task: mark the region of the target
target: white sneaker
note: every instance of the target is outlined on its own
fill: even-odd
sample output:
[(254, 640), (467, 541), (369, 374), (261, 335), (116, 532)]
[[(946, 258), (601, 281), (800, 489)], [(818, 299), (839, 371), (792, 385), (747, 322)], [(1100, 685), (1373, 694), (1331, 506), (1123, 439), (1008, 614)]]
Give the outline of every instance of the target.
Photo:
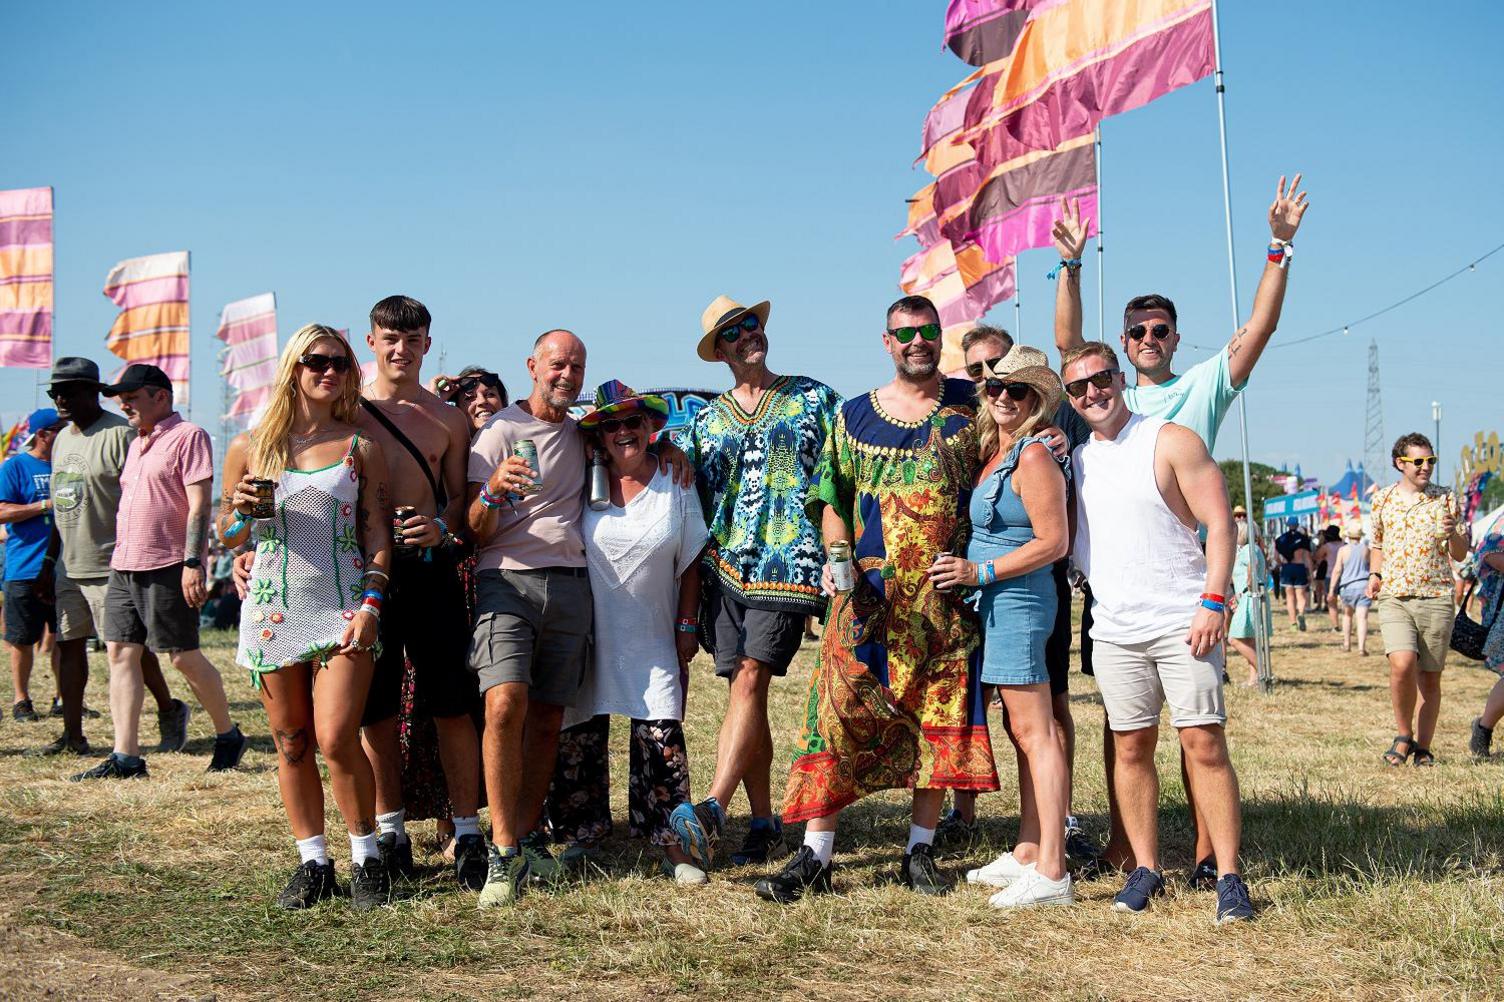
[(1006, 888), (1023, 876), (1026, 867), (1018, 862), (1010, 851), (1004, 853), (985, 866), (967, 871), (966, 878), (968, 883), (983, 884), (999, 888)]
[(1051, 880), (1040, 875), (1034, 865), (1030, 864), (1022, 875), (1007, 888), (996, 893), (988, 901), (993, 908), (1004, 909), (1045, 905), (1069, 905), (1074, 903), (1073, 885), (1069, 873), (1064, 874), (1060, 880)]

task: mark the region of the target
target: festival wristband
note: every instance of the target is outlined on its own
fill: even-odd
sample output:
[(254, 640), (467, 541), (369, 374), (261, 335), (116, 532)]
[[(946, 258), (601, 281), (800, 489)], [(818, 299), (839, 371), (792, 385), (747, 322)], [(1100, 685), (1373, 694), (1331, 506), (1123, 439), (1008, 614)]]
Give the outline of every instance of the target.
[(380, 609), (367, 604), (363, 604), (358, 608), (357, 612), (366, 614), (377, 620), (380, 618)]
[(683, 633), (694, 634), (698, 632), (698, 623), (691, 621), (680, 621), (676, 626), (677, 631)]
[(498, 497), (491, 493), (488, 486), (483, 485), (479, 495), (479, 499), (484, 508), (493, 509), (498, 509), (509, 503), (505, 498)]
[(1202, 599), (1200, 605), (1204, 608), (1216, 612), (1221, 612), (1225, 611), (1225, 603)]
[(1276, 238), (1271, 240), (1267, 252), (1267, 261), (1274, 264), (1278, 264), (1283, 270), (1293, 258), (1294, 251), (1293, 244)]
[(448, 531), (447, 526), (442, 517), (436, 516), (433, 520), (434, 525), (436, 525), (439, 530), (441, 541), (448, 535)]
[(1052, 280), (1056, 278), (1063, 270), (1069, 273), (1079, 272), (1082, 266), (1082, 261), (1079, 257), (1070, 259), (1063, 259), (1052, 269), (1047, 273), (1046, 277)]
[(1226, 597), (1222, 595), (1211, 593), (1202, 593), (1199, 597), (1204, 600), (1209, 600), (1225, 604), (1226, 600)]
[(230, 525), (221, 532), (221, 542), (228, 546), (230, 538), (239, 534), (251, 520), (237, 510), (234, 510), (234, 517)]

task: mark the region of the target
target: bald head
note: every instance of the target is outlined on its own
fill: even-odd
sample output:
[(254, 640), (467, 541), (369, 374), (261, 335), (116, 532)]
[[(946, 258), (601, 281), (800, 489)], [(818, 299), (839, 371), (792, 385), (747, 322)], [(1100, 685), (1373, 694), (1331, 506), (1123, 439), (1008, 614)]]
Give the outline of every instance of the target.
[(535, 342), (533, 353), (527, 363), (533, 382), (532, 401), (535, 415), (544, 411), (560, 414), (575, 402), (584, 383), (586, 349), (581, 339), (568, 330), (556, 329), (545, 332)]
[(577, 350), (583, 359), (585, 348), (582, 340), (572, 332), (565, 329), (553, 329), (543, 333), (535, 340), (533, 354), (533, 358), (537, 359), (542, 357), (543, 353), (562, 350)]

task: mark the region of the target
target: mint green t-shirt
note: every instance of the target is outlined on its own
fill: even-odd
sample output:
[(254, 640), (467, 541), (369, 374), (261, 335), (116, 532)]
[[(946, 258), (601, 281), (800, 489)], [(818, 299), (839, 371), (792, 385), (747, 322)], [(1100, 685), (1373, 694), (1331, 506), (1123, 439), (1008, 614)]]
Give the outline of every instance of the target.
[(1128, 385), (1123, 396), (1129, 409), (1133, 412), (1170, 421), (1193, 430), (1205, 443), (1210, 453), (1214, 448), (1217, 432), (1236, 396), (1247, 385), (1232, 386), (1227, 351), (1224, 347), (1213, 356), (1193, 366), (1180, 375), (1161, 385)]

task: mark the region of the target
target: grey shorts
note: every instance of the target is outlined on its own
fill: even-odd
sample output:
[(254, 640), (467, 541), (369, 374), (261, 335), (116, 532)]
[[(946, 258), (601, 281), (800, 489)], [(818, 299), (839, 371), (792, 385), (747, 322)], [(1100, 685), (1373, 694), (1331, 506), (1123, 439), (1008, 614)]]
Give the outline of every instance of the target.
[(1092, 665), (1111, 729), (1116, 732), (1138, 730), (1158, 724), (1162, 707), (1168, 702), (1172, 725), (1177, 728), (1226, 723), (1226, 713), (1222, 685), (1224, 650), (1220, 645), (1202, 659), (1193, 658), (1183, 630), (1141, 643), (1118, 644), (1096, 639)]
[(106, 601), (109, 577), (74, 579), (60, 572), (55, 579), (55, 592), (58, 621), (58, 638), (62, 641), (73, 641), (97, 636), (106, 618)]
[(584, 679), (591, 651), (593, 608), (589, 581), (585, 568), (551, 568), (539, 570), (482, 570), (476, 577), (476, 620), (469, 652), (469, 665), (477, 675), (481, 692), (503, 683), (526, 683), (530, 700), (567, 707), (573, 705)]
[(711, 605), (712, 616), (711, 627), (716, 675), (725, 678), (733, 677), (744, 659), (752, 659), (769, 666), (771, 676), (786, 676), (790, 662), (801, 646), (806, 618), (805, 613), (765, 610), (748, 607), (723, 589), (717, 589)]
[(106, 595), (104, 620), (101, 639), (107, 642), (143, 644), (161, 655), (196, 650), (200, 647), (198, 611), (189, 606), (182, 592), (182, 563), (163, 568), (144, 571), (111, 571)]

